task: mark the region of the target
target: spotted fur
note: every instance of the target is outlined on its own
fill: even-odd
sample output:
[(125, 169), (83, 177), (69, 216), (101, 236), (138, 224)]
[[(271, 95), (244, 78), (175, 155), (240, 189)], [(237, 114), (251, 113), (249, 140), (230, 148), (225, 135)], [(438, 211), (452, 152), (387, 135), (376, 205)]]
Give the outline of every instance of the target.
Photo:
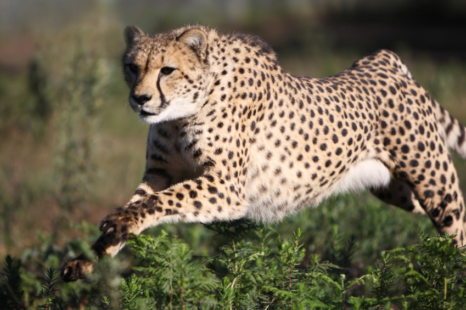
[[(147, 148), (146, 168), (142, 182), (129, 202), (115, 213), (108, 215), (100, 225), (102, 235), (92, 247), (98, 256), (117, 254), (132, 233), (136, 234), (164, 222), (207, 222), (232, 220), (244, 217), (263, 222), (274, 222), (306, 206), (316, 206), (325, 198), (335, 193), (367, 188), (381, 199), (409, 211), (428, 214), (438, 231), (457, 235), (455, 242), (463, 244), (465, 215), (463, 199), (455, 169), (447, 148), (455, 150), (462, 156), (466, 155), (465, 128), (442, 108), (412, 77), (407, 68), (395, 53), (382, 50), (358, 61), (350, 68), (334, 76), (323, 78), (295, 77), (282, 70), (272, 49), (259, 38), (238, 34), (221, 34), (212, 29), (199, 26), (189, 26), (151, 37), (135, 27), (128, 27), (125, 32), (127, 46), (123, 59), (125, 77), (130, 89), (130, 105), (150, 127)], [(75, 280), (85, 273), (77, 267), (82, 258), (67, 263), (62, 274), (64, 280)]]

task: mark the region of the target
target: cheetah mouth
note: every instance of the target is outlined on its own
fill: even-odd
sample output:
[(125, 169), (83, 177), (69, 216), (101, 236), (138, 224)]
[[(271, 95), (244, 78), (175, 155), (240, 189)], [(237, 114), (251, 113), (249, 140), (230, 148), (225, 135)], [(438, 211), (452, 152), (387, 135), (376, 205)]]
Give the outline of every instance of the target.
[(140, 112), (140, 116), (144, 116), (142, 117), (149, 116), (154, 116), (158, 115), (158, 113), (154, 113), (148, 112), (144, 110), (141, 110)]

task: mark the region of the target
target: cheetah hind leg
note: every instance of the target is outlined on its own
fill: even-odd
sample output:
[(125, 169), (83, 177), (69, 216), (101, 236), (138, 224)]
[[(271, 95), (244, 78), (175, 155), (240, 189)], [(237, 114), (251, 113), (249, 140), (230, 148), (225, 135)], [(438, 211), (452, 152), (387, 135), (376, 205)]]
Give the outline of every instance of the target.
[(465, 227), (464, 225), (465, 213), (463, 196), (459, 184), (457, 174), (450, 155), (445, 151), (446, 147), (441, 139), (435, 151), (431, 152), (430, 157), (426, 159), (422, 169), (413, 169), (413, 167), (419, 167), (419, 162), (415, 153), (405, 152), (401, 154), (393, 152), (395, 156), (388, 156), (389, 152), (379, 154), (381, 160), (390, 171), (392, 176), (397, 179), (409, 184), (409, 189), (413, 191), (414, 196), (431, 220), (439, 233), (443, 234), (456, 235), (454, 243), (460, 246), (465, 245)]
[(388, 204), (393, 205), (402, 209), (409, 212), (426, 215), (424, 210), (412, 191), (406, 183), (400, 180), (393, 178), (392, 177), (388, 186), (389, 187), (369, 188), (372, 194), (384, 202)]

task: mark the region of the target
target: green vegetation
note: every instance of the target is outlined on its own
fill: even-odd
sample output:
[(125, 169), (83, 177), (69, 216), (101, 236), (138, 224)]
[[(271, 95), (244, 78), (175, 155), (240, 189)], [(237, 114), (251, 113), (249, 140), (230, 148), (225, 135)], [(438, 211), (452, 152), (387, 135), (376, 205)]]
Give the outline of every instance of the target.
[[(44, 270), (42, 276), (23, 271), (30, 261), (24, 265), (9, 256), (5, 258), (4, 277), (0, 286), (0, 297), (6, 309), (22, 309), (26, 307), (42, 309), (60, 309), (83, 306), (87, 309), (328, 309), (391, 309), (395, 306), (399, 309), (462, 309), (466, 301), (465, 250), (452, 246), (452, 238), (445, 236), (432, 236), (421, 234), (421, 243), (405, 248), (399, 248), (381, 253), (376, 268), (362, 275), (350, 276), (351, 269), (342, 268), (329, 261), (324, 261), (316, 254), (306, 252), (302, 244), (303, 233), (299, 228), (289, 240), (283, 240), (274, 229), (258, 226), (242, 221), (230, 223), (219, 223), (208, 225), (209, 229), (227, 237), (228, 243), (218, 249), (218, 254), (209, 256), (194, 256), (193, 251), (187, 244), (163, 231), (156, 237), (145, 235), (134, 237), (128, 242), (135, 263), (133, 267), (123, 273), (124, 278), (120, 278), (123, 262), (116, 259), (105, 259), (97, 264), (96, 271), (88, 280), (64, 285), (57, 280), (57, 272), (52, 268)], [(333, 240), (338, 250), (329, 249), (328, 257), (346, 257), (349, 263), (353, 252), (352, 247), (345, 245), (343, 239), (337, 237)], [(57, 262), (63, 253), (50, 253), (38, 252), (39, 258)]]
[[(50, 307), (46, 309), (76, 308), (101, 309), (183, 309), (220, 309), (359, 309), (385, 309), (387, 304), (403, 309), (460, 309), (466, 301), (466, 261), (463, 250), (452, 247), (450, 238), (434, 235), (434, 229), (427, 217), (414, 215), (385, 205), (366, 195), (355, 196), (347, 195), (336, 200), (332, 199), (317, 209), (308, 209), (272, 227), (258, 225), (243, 221), (227, 223), (162, 225), (130, 241), (125, 249), (113, 259), (105, 259), (97, 264), (95, 273), (84, 280), (73, 283), (64, 283), (57, 279), (62, 262), (90, 249), (88, 245), (100, 235), (96, 226), (85, 223), (73, 226), (69, 235), (80, 235), (75, 238), (40, 235), (40, 244), (26, 249), (18, 259), (6, 258), (0, 288), (0, 300), (5, 300), (12, 309)], [(417, 231), (429, 232), (418, 237)], [(63, 239), (67, 246), (58, 245)]]

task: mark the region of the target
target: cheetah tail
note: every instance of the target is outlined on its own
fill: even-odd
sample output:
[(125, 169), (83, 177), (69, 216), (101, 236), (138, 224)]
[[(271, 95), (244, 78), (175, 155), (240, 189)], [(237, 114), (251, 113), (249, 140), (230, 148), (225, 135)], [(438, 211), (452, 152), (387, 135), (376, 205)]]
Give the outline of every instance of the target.
[(459, 154), (462, 158), (466, 159), (466, 134), (465, 127), (447, 111), (442, 107), (433, 99), (431, 99), (437, 121), (440, 126), (440, 130), (446, 143), (448, 148), (454, 151)]

